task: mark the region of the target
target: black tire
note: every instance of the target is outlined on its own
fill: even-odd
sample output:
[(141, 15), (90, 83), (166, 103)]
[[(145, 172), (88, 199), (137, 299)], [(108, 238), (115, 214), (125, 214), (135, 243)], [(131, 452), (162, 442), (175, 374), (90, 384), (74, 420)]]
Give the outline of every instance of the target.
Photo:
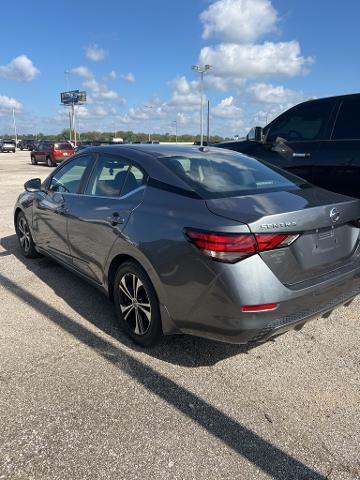
[(54, 165), (52, 161), (51, 157), (47, 157), (46, 160), (47, 166), (49, 167), (53, 167)]
[(28, 258), (35, 258), (41, 255), (36, 251), (34, 241), (33, 241), (29, 226), (25, 216), (23, 212), (19, 212), (16, 218), (16, 232), (18, 239), (19, 245), (23, 255)]
[[(158, 299), (154, 288), (149, 278), (143, 269), (135, 261), (127, 261), (120, 265), (117, 271), (114, 284), (114, 299), (117, 316), (120, 324), (124, 331), (138, 344), (145, 347), (152, 347), (159, 343), (163, 337), (161, 318)], [(134, 283), (134, 276), (138, 281), (140, 283)]]
[(31, 156), (31, 161), (32, 165), (37, 165), (37, 162), (34, 156)]

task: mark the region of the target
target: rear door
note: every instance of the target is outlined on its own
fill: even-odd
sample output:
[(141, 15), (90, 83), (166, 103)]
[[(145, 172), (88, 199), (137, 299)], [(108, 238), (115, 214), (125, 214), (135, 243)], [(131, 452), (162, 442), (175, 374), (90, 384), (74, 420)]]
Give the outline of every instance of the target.
[(318, 175), (314, 181), (318, 184), (336, 192), (360, 198), (360, 125), (359, 121), (360, 109), (360, 95), (353, 95), (342, 98), (339, 104), (335, 124), (332, 130), (330, 139), (322, 142), (320, 153), (321, 157), (320, 161), (322, 169), (318, 168)]
[[(264, 149), (267, 153), (262, 158), (303, 178), (310, 182), (316, 183), (315, 179), (318, 177), (316, 170), (318, 169), (319, 165), (320, 152), (319, 152), (321, 141), (330, 137), (330, 131), (331, 119), (334, 114), (335, 104), (335, 99), (325, 99), (307, 102), (294, 107), (278, 117), (265, 129), (267, 135)], [(278, 137), (285, 140), (284, 144), (274, 146), (275, 142)]]
[(104, 153), (100, 153), (91, 176), (83, 193), (70, 206), (68, 227), (69, 243), (74, 266), (81, 272), (100, 284), (103, 282), (104, 265), (112, 246), (123, 230), (132, 212), (141, 202), (143, 198), (146, 175), (141, 169), (125, 158)]
[(32, 156), (35, 157), (36, 161), (39, 162), (43, 162), (45, 161), (44, 146), (44, 142), (40, 142), (38, 146), (33, 151)]

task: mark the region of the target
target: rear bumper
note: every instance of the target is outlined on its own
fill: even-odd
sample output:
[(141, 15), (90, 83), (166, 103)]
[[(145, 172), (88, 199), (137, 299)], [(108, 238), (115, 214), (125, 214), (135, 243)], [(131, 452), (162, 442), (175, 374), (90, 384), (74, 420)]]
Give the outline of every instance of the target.
[[(327, 314), (336, 308), (349, 302), (360, 293), (360, 268), (359, 264), (336, 278), (323, 279), (317, 284), (294, 290), (283, 285), (263, 263), (254, 257), (248, 261), (241, 262), (237, 265), (221, 266), (212, 281), (204, 282), (195, 299), (194, 286), (183, 294), (187, 301), (177, 302), (177, 309), (168, 308), (174, 324), (180, 332), (236, 344), (251, 344), (262, 343), (291, 329), (298, 329), (308, 321)], [(258, 305), (277, 302), (278, 309), (266, 312), (246, 313), (241, 311), (242, 305)], [(191, 294), (194, 301), (189, 301)]]

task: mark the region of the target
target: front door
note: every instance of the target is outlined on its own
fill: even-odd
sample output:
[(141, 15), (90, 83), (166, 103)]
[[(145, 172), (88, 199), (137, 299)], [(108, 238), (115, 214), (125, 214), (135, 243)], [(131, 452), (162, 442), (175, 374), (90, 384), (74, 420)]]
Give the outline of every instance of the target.
[[(265, 129), (266, 135), (266, 142), (263, 148), (268, 151), (267, 157), (263, 158), (274, 164), (286, 169), (292, 173), (312, 182), (316, 183), (316, 170), (319, 164), (320, 148), (321, 141), (329, 138), (329, 133), (336, 105), (334, 99), (326, 99), (306, 102), (294, 107), (278, 117)], [(284, 139), (280, 143), (279, 139)]]
[(34, 233), (37, 245), (48, 252), (52, 255), (67, 263), (71, 263), (71, 258), (68, 241), (67, 226), (69, 209), (74, 200), (79, 196), (78, 192), (84, 175), (92, 157), (88, 155), (75, 158), (61, 167), (62, 168), (56, 170), (47, 185), (44, 191), (40, 192), (33, 206), (33, 219)]
[(141, 170), (124, 158), (103, 153), (100, 153), (95, 167), (83, 195), (78, 196), (76, 200), (70, 206), (68, 225), (69, 244), (74, 267), (98, 283), (103, 283), (104, 267), (109, 253), (113, 244), (121, 234), (133, 210), (141, 203), (143, 196), (145, 175)]
[[(360, 124), (358, 120), (360, 111), (360, 95), (351, 95), (342, 100), (333, 131), (330, 140), (322, 142), (320, 153), (321, 157), (316, 183), (335, 192), (360, 198)], [(329, 183), (323, 180), (329, 178)]]

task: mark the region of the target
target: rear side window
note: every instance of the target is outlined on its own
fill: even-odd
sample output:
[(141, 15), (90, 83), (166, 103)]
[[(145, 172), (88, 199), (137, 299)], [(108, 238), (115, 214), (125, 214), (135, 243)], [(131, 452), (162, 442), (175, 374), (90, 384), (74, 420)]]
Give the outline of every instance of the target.
[(334, 103), (330, 101), (312, 102), (302, 104), (286, 112), (271, 123), (268, 130), (267, 141), (274, 142), (278, 136), (288, 141), (295, 141), (314, 140), (322, 138)]
[(336, 122), (332, 136), (332, 139), (360, 139), (360, 124), (359, 120), (360, 104), (360, 99), (353, 100), (351, 99), (345, 99), (342, 103)]
[(119, 196), (125, 182), (130, 167), (130, 163), (112, 155), (100, 154), (94, 171), (86, 188), (85, 193), (89, 195), (111, 197), (115, 197)]
[(214, 198), (236, 196), (273, 191), (289, 190), (308, 185), (305, 181), (273, 166), (234, 152), (224, 154), (212, 152), (206, 153), (179, 155), (171, 155), (159, 157), (160, 161), (179, 177), (199, 195), (203, 198)]

